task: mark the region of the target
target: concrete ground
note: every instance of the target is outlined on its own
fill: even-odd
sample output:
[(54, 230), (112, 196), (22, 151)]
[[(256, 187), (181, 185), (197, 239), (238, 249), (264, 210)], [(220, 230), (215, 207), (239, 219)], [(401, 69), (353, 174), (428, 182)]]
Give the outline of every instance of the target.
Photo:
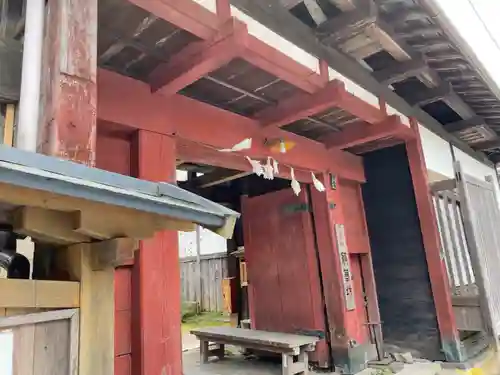
[[(212, 359), (208, 364), (200, 365), (199, 352), (197, 349), (185, 351), (183, 357), (184, 375), (281, 375), (281, 367), (280, 363), (255, 359), (246, 359), (234, 348), (229, 348), (233, 354), (229, 355), (223, 360)], [(438, 363), (415, 363), (410, 365), (405, 365), (403, 370), (397, 373), (399, 375), (457, 375), (461, 374), (466, 375), (496, 375), (496, 372), (484, 371), (469, 371), (446, 369), (441, 369)], [(385, 375), (392, 373), (373, 369), (367, 369), (356, 375)], [(311, 371), (310, 374), (335, 375), (340, 375), (336, 373), (317, 372)]]
[(193, 335), (188, 332), (186, 332), (182, 334), (182, 346), (183, 352), (189, 351), (193, 350), (198, 349), (200, 344), (198, 339)]
[[(209, 364), (200, 364), (199, 351), (199, 343), (194, 336), (185, 333), (183, 336), (183, 357), (184, 375), (281, 375), (281, 363), (253, 358), (246, 358), (241, 355), (239, 348), (235, 347), (228, 347), (226, 358), (223, 360), (212, 359)], [(396, 374), (401, 375), (500, 375), (500, 363), (498, 355), (491, 353), (480, 360), (473, 368), (466, 371), (443, 367), (441, 369), (441, 364), (432, 362), (422, 363), (405, 364), (403, 369)], [(356, 375), (382, 375), (391, 374), (391, 372), (371, 369), (367, 369)], [(335, 373), (327, 373), (323, 372), (319, 373), (312, 371), (309, 374), (339, 375)]]
[(253, 359), (246, 359), (242, 356), (237, 354), (228, 356), (223, 360), (220, 361), (215, 359), (206, 364), (200, 365), (199, 351), (195, 350), (185, 351), (183, 357), (184, 375), (281, 375), (281, 367), (279, 363), (275, 363)]

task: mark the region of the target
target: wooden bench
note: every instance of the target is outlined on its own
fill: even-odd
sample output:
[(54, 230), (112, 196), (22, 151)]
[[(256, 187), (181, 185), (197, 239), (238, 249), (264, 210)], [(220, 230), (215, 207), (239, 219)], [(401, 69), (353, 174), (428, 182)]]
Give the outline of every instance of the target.
[[(190, 332), (200, 340), (200, 355), (202, 363), (207, 363), (210, 356), (215, 356), (221, 359), (224, 357), (225, 345), (233, 345), (245, 348), (281, 354), (282, 356), (282, 375), (308, 374), (308, 352), (315, 350), (316, 341), (320, 340), (316, 337), (263, 331), (228, 327), (208, 327), (210, 328), (196, 329)], [(209, 349), (210, 342), (217, 345), (215, 349)]]

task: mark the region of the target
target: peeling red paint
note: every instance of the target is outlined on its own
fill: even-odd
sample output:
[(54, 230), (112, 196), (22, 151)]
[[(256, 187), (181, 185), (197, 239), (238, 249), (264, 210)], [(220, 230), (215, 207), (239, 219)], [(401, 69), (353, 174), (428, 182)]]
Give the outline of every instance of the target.
[(49, 0), (46, 33), (44, 41), (44, 74), (42, 78), (42, 110), (39, 143), (38, 148), (40, 152), (81, 163), (90, 166), (95, 166), (97, 88), (96, 84), (97, 26), (97, 0)]

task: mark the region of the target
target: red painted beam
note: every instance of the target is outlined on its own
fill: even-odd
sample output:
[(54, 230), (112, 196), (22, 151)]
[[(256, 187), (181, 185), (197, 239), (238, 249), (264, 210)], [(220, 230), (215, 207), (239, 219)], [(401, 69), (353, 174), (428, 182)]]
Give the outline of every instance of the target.
[(386, 116), (383, 109), (378, 108), (370, 104), (358, 97), (346, 91), (344, 91), (342, 99), (339, 102), (338, 106), (347, 112), (360, 119), (366, 122), (371, 124), (375, 124), (383, 120)]
[(213, 37), (205, 41), (195, 42), (189, 45), (176, 55), (168, 62), (159, 65), (150, 75), (149, 80), (153, 92), (159, 91), (164, 95), (172, 95), (201, 78), (205, 75), (215, 70), (228, 63), (243, 52), (246, 47), (248, 34), (246, 25), (233, 18), (231, 18), (224, 23)]
[(401, 123), (399, 116), (392, 115), (379, 123), (371, 125), (361, 121), (351, 125), (349, 125), (341, 132), (332, 134), (322, 141), (329, 148), (335, 148), (344, 149), (353, 147), (388, 137), (393, 137), (400, 138), (404, 140), (413, 138), (414, 135), (410, 128)]
[(339, 80), (334, 80), (329, 82), (323, 87), (311, 94), (305, 93), (300, 93), (284, 100), (273, 107), (264, 110), (254, 116), (255, 120), (259, 121), (265, 133), (270, 129), (280, 127), (298, 120), (317, 114), (330, 108), (337, 107), (353, 115), (369, 124), (377, 124), (386, 118), (386, 114), (380, 109), (375, 107), (346, 91), (344, 83)]
[(415, 135), (414, 139), (406, 142), (406, 147), (419, 219), (428, 268), (433, 297), (436, 310), (438, 324), (441, 335), (443, 348), (446, 356), (455, 356), (460, 352), (460, 347), (457, 328), (451, 300), (451, 291), (445, 263), (441, 256), (441, 247), (439, 231), (434, 207), (429, 189), (427, 173), (418, 124), (415, 119), (411, 118), (410, 121), (412, 129)]
[(128, 0), (128, 1), (170, 23), (177, 27), (181, 28), (202, 39), (209, 39), (217, 31), (219, 22), (217, 15), (204, 8), (199, 4), (191, 0)]
[(405, 142), (406, 141), (401, 139), (395, 138), (391, 138), (389, 139), (382, 139), (375, 143), (369, 143), (351, 148), (349, 151), (357, 155), (360, 155), (366, 153), (384, 148), (392, 147)]
[[(176, 139), (177, 158), (183, 162), (198, 163), (245, 172), (251, 172), (252, 168), (250, 164), (241, 153), (222, 153), (212, 148), (196, 143), (181, 139)], [(299, 182), (308, 183), (312, 182), (311, 172), (295, 168), (294, 173), (295, 177)], [(291, 179), (290, 168), (285, 165), (279, 165), (279, 172), (278, 177), (287, 179)], [(268, 160), (265, 154), (255, 156), (254, 152), (253, 158), (264, 163)]]
[(253, 36), (249, 37), (248, 47), (242, 55), (242, 58), (257, 67), (295, 86), (308, 93), (314, 93), (324, 85), (321, 76), (298, 62), (257, 38)]
[[(217, 9), (220, 14), (215, 14), (191, 0), (129, 0), (134, 4), (148, 11), (180, 28), (189, 32), (205, 40), (209, 40), (217, 33), (221, 21), (228, 17), (227, 4), (221, 0), (217, 4)], [(290, 57), (270, 46), (254, 36), (249, 36), (246, 50), (240, 52), (241, 57), (255, 66), (274, 75), (279, 78), (307, 92), (312, 93), (318, 90), (323, 84), (321, 76), (315, 72), (299, 63)]]
[(344, 86), (342, 82), (335, 80), (330, 82), (323, 88), (313, 94), (301, 93), (284, 100), (279, 103), (275, 106), (264, 110), (259, 113), (254, 117), (260, 124), (264, 131), (286, 125), (336, 106), (341, 97), (344, 90)]
[[(260, 134), (261, 126), (257, 121), (177, 94), (167, 97), (151, 93), (148, 84), (112, 72), (100, 69), (98, 76), (98, 118), (103, 122), (103, 126), (114, 123), (122, 124), (131, 128), (151, 131), (167, 135), (174, 135), (178, 138), (208, 146), (214, 149), (228, 148), (246, 138), (252, 137), (255, 145), (247, 154), (253, 157), (262, 157), (270, 153), (263, 144), (263, 138)], [(280, 163), (293, 166), (298, 169), (317, 171), (330, 171), (356, 181), (365, 181), (361, 158), (340, 150), (327, 150), (323, 144), (280, 129), (271, 129), (266, 135), (270, 138), (282, 138), (296, 143), (295, 147), (285, 154), (274, 155)]]

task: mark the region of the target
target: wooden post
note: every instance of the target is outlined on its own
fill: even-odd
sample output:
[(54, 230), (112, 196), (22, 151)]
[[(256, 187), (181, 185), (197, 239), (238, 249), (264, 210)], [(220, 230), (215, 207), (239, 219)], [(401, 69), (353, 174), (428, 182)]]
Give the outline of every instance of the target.
[(66, 251), (66, 266), (72, 278), (80, 281), (80, 326), (79, 359), (79, 375), (105, 375), (114, 374), (114, 269), (112, 265), (97, 270), (93, 270), (93, 251), (97, 250), (91, 244), (87, 243), (70, 246)]
[(197, 298), (198, 308), (200, 312), (203, 308), (202, 287), (203, 289), (202, 280), (201, 257), (201, 227), (198, 225), (196, 228), (196, 243), (197, 271)]
[(419, 131), (419, 126), (415, 119), (410, 118), (411, 127), (417, 136), (406, 142), (406, 148), (421, 229), (434, 301), (444, 354), (448, 361), (462, 361), (459, 337), (452, 305), (450, 286), (444, 259), (442, 259), (440, 237), (434, 208), (428, 183), (427, 171)]
[[(142, 241), (135, 257), (133, 280), (133, 306), (137, 309), (133, 312), (132, 361), (133, 373), (139, 375), (159, 374), (164, 375), (182, 375), (181, 315), (180, 274), (178, 250), (178, 231), (164, 231), (151, 239)], [(176, 152), (174, 140), (167, 136), (152, 132), (144, 131), (138, 131), (134, 140), (132, 157), (135, 157), (133, 175), (142, 179), (175, 183), (175, 168)]]
[(327, 175), (323, 175), (322, 181), (326, 188), (326, 192), (320, 192), (315, 189), (311, 189), (311, 195), (319, 258), (322, 267), (321, 272), (325, 297), (326, 310), (332, 332), (330, 332), (333, 347), (342, 348), (347, 348), (347, 343), (349, 339), (349, 335), (347, 331), (347, 313), (345, 300), (343, 292), (343, 278), (340, 264), (339, 254), (335, 232), (335, 225), (344, 223), (339, 187), (338, 185), (333, 189)]
[(13, 104), (7, 104), (6, 106), (6, 110), (4, 122), (4, 127), (3, 142), (4, 144), (9, 146), (13, 146), (14, 125), (15, 119), (15, 105)]
[(43, 67), (41, 93), (42, 109), (38, 150), (43, 153), (79, 162), (91, 166), (95, 165), (97, 87), (96, 86), (97, 58), (97, 0), (48, 0), (47, 16), (44, 40)]

